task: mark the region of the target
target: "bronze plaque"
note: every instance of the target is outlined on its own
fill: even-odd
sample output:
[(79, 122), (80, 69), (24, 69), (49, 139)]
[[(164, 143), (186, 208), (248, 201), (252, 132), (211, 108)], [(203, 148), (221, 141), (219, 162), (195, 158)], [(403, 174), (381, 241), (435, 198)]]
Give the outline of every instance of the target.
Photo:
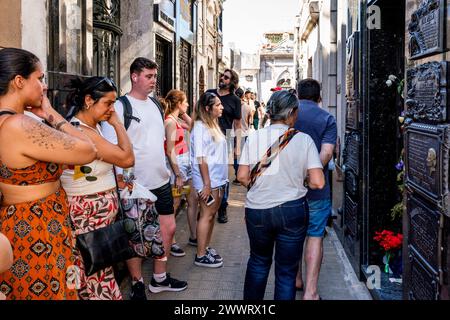
[(450, 125), (432, 125), (413, 123), (407, 127), (405, 135), (405, 182), (407, 187), (416, 191), (421, 195), (432, 202), (437, 205), (440, 210), (447, 215), (450, 215), (448, 191), (449, 133)]
[(439, 296), (439, 275), (438, 273), (427, 268), (423, 263), (419, 257), (415, 253), (412, 249), (409, 254), (410, 270), (407, 281), (409, 282), (409, 289), (408, 294), (410, 300), (437, 300)]
[(359, 127), (359, 114), (358, 105), (357, 101), (347, 101), (346, 106), (346, 127), (350, 129), (355, 129), (356, 131)]
[(444, 30), (445, 8), (445, 1), (441, 0), (423, 0), (420, 4), (418, 9), (412, 13), (409, 21), (408, 28), (409, 35), (408, 42), (409, 53), (411, 59), (415, 59), (435, 53), (443, 52), (444, 48)]
[(438, 210), (432, 208), (433, 206), (411, 194), (407, 194), (407, 209), (409, 224), (409, 244), (422, 258), (427, 265), (434, 270), (438, 270), (439, 268), (441, 253), (441, 244), (442, 228), (441, 228), (443, 216)]
[(344, 219), (345, 231), (346, 235), (350, 235), (353, 238), (355, 238), (357, 234), (358, 218), (357, 220), (358, 212), (358, 207), (357, 203), (352, 200), (349, 196), (348, 194), (345, 195), (344, 212)]
[(448, 69), (448, 64), (445, 60), (441, 62), (431, 62), (420, 65), (407, 71), (407, 98), (405, 102), (406, 106), (406, 117), (421, 122), (436, 123), (448, 121), (447, 101)]
[(352, 169), (355, 174), (359, 176), (359, 161), (360, 157), (359, 148), (361, 141), (360, 134), (357, 132), (346, 133), (345, 142), (345, 147), (343, 153), (344, 166), (344, 170)]
[(358, 96), (358, 65), (359, 43), (359, 32), (355, 32), (347, 39), (346, 48), (346, 100), (356, 100)]

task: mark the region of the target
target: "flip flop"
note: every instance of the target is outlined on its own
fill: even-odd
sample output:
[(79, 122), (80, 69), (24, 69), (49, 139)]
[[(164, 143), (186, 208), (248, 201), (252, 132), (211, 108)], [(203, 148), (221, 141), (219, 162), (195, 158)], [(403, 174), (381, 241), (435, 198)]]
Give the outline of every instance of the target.
[(304, 290), (304, 289), (303, 285), (302, 287), (296, 287), (296, 291), (299, 291), (300, 292)]

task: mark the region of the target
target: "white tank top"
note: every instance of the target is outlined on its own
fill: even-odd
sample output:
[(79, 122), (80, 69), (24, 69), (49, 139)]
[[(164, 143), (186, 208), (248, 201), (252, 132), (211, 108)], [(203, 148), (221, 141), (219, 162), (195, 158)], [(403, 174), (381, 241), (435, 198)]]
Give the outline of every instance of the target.
[[(100, 160), (94, 160), (93, 162), (80, 166), (72, 166), (64, 171), (61, 177), (61, 183), (68, 196), (75, 196), (88, 195), (106, 191), (116, 187), (116, 183), (113, 171), (113, 165)], [(88, 126), (74, 116), (71, 121), (78, 121), (81, 125)], [(97, 132), (103, 137), (100, 126), (97, 124)]]

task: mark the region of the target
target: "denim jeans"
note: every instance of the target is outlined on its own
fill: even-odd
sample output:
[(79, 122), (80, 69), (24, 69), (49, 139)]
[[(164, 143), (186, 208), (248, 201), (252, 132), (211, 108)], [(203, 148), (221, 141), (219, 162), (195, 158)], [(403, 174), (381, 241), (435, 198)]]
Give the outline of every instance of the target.
[(274, 300), (294, 300), (296, 295), (295, 280), (298, 268), (300, 258), (302, 257), (303, 246), (306, 234), (309, 216), (308, 207), (305, 197), (297, 200), (287, 202), (275, 207), (267, 209), (255, 209), (245, 208), (245, 214), (247, 230), (250, 242), (250, 257), (248, 261), (244, 287), (244, 300), (263, 300), (269, 273), (271, 267), (274, 247), (275, 247), (275, 285)]

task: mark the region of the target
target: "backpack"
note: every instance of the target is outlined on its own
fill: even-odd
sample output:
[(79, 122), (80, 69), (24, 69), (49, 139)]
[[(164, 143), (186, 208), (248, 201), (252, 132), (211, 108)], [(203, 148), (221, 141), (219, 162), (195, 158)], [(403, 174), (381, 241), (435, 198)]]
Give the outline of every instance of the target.
[[(124, 95), (125, 96), (121, 96), (117, 99), (123, 104), (123, 108), (124, 124), (126, 130), (128, 130), (129, 126), (131, 125), (131, 121), (134, 120), (138, 122), (139, 123), (140, 122), (140, 118), (133, 116), (133, 112), (131, 104), (128, 98)], [(159, 112), (160, 111), (163, 122), (164, 122), (164, 113), (163, 108), (158, 100), (158, 99), (149, 96), (150, 99), (155, 103), (158, 108)]]

